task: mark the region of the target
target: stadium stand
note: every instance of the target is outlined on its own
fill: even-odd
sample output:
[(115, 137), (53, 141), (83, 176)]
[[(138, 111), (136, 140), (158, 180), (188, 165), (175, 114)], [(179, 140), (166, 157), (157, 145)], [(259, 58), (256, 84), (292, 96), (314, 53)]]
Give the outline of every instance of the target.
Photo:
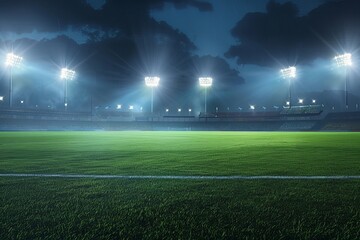
[(318, 105), (310, 105), (308, 106), (294, 106), (290, 108), (285, 108), (279, 113), (282, 115), (304, 115), (318, 115), (323, 111), (322, 106)]
[(54, 130), (58, 131), (65, 130), (153, 130), (196, 130), (200, 131), (207, 130), (240, 131), (331, 131), (360, 131), (360, 112), (330, 113), (324, 112), (319, 108), (313, 106), (304, 108), (293, 108), (296, 110), (291, 110), (272, 112), (240, 112), (202, 113), (198, 116), (190, 115), (162, 115), (137, 112), (96, 112), (69, 112), (49, 110), (40, 110), (4, 109), (0, 110), (0, 130), (5, 131), (36, 130)]

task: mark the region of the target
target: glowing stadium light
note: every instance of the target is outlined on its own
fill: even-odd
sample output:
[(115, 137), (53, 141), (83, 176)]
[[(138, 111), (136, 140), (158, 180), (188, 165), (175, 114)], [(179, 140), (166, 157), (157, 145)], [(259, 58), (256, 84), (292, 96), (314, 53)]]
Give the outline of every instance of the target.
[(213, 79), (210, 77), (200, 77), (199, 79), (199, 83), (201, 87), (206, 87), (204, 88), (208, 87), (211, 87), (212, 85)]
[(349, 75), (348, 70), (348, 69), (352, 64), (352, 55), (349, 53), (344, 53), (346, 54), (339, 55), (334, 57), (334, 59), (338, 67), (345, 67), (346, 71), (345, 88), (345, 110), (349, 109), (348, 108), (348, 92), (347, 88)]
[(353, 65), (352, 64), (352, 55), (349, 53), (344, 53), (346, 54), (339, 55), (334, 57), (334, 59), (336, 63), (339, 67), (344, 67)]
[(159, 77), (154, 76), (152, 77), (145, 77), (145, 82), (146, 86), (151, 87), (157, 87), (159, 85), (160, 79)]
[(10, 72), (9, 87), (9, 106), (11, 109), (12, 105), (12, 99), (13, 77), (13, 72), (12, 74), (13, 68), (18, 67), (20, 66), (23, 60), (24, 59), (20, 56), (16, 55), (13, 53), (8, 53), (6, 57), (5, 64), (5, 66), (9, 67)]
[(168, 113), (169, 111), (169, 109), (164, 109), (166, 110), (164, 111)]
[(116, 110), (117, 108), (118, 110), (122, 108), (122, 105), (121, 104), (117, 104)]
[(147, 76), (149, 77), (145, 77), (145, 82), (146, 86), (151, 88), (152, 89), (151, 100), (151, 113), (153, 113), (153, 106), (154, 92), (154, 88), (159, 86), (160, 78), (156, 76)]
[(312, 103), (315, 104), (316, 103), (316, 99), (312, 99)]
[(304, 103), (304, 99), (298, 99), (299, 104), (303, 104)]
[(255, 105), (250, 105), (250, 109), (253, 110), (255, 110)]
[(6, 57), (5, 65), (9, 67), (16, 67), (20, 66), (21, 62), (22, 64), (23, 58), (20, 56), (18, 56), (12, 53), (8, 53)]
[(70, 80), (74, 80), (76, 76), (76, 72), (73, 70), (68, 69), (66, 68), (62, 68), (61, 70), (60, 77), (61, 79)]
[(65, 80), (64, 89), (64, 103), (65, 111), (67, 110), (68, 104), (68, 98), (67, 94), (68, 90), (68, 80), (74, 80), (76, 76), (76, 72), (67, 68), (62, 68), (60, 74), (60, 79)]
[(294, 78), (296, 77), (296, 67), (292, 66), (294, 67), (290, 67), (286, 68), (280, 70), (281, 73), (283, 78), (285, 79)]
[(4, 99), (4, 97), (2, 96), (0, 96), (0, 101), (3, 101)]
[(199, 85), (204, 88), (205, 88), (205, 99), (204, 104), (205, 106), (204, 105), (205, 115), (207, 112), (207, 88), (211, 87), (213, 82), (213, 78), (209, 77), (200, 77), (199, 80)]
[(133, 104), (132, 106), (131, 104), (129, 107), (129, 110), (133, 110), (134, 108)]
[(190, 109), (187, 110), (191, 113), (192, 111), (191, 107)]
[(288, 79), (289, 81), (289, 103), (288, 105), (290, 109), (291, 107), (291, 87), (292, 79), (296, 78), (296, 67), (292, 66), (292, 67), (285, 68), (280, 70), (281, 76), (282, 74), (283, 79)]
[(179, 107), (178, 112), (181, 112), (183, 110), (180, 108)]
[(290, 101), (287, 101), (286, 104), (288, 107), (290, 105)]
[(24, 100), (21, 100), (20, 103), (23, 104), (24, 102)]

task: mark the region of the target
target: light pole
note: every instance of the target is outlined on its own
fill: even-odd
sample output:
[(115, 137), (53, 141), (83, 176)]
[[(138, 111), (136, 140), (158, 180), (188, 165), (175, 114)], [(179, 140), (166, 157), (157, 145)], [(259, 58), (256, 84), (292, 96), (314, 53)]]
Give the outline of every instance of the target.
[(204, 88), (205, 89), (204, 110), (206, 116), (207, 110), (207, 89), (212, 86), (213, 79), (210, 77), (201, 77), (200, 76), (199, 81), (200, 86)]
[(66, 112), (67, 110), (68, 105), (68, 101), (67, 97), (68, 93), (67, 94), (68, 89), (66, 88), (68, 88), (67, 83), (68, 85), (68, 80), (74, 80), (76, 75), (76, 72), (73, 70), (68, 69), (66, 68), (62, 68), (61, 70), (60, 79), (65, 80), (64, 87), (64, 108)]
[(12, 74), (14, 66), (15, 67), (19, 67), (23, 60), (23, 58), (12, 53), (8, 53), (6, 59), (5, 64), (10, 70), (9, 88), (9, 106), (11, 109), (12, 105), (12, 98), (13, 78)]
[(296, 76), (296, 67), (292, 66), (294, 67), (290, 67), (286, 68), (280, 70), (281, 74), (284, 79), (288, 79), (289, 81), (289, 104), (288, 104), (290, 109), (292, 105), (291, 89), (292, 81)]
[(347, 88), (349, 75), (349, 68), (352, 64), (352, 55), (349, 53), (344, 53), (346, 54), (339, 55), (334, 58), (335, 61), (338, 67), (344, 67), (346, 72), (345, 71), (346, 76), (345, 83), (345, 110), (349, 109), (348, 108), (348, 92)]
[(145, 77), (145, 82), (146, 86), (151, 88), (151, 113), (153, 113), (153, 108), (154, 92), (154, 88), (159, 86), (160, 78), (155, 76), (152, 77)]

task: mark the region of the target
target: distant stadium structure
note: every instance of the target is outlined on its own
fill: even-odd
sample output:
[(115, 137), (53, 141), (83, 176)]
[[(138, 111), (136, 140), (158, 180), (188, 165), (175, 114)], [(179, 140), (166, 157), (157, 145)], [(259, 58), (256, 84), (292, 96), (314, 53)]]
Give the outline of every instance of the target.
[(323, 130), (328, 131), (360, 131), (360, 112), (356, 112), (336, 113), (327, 111), (323, 111), (322, 107), (317, 105), (311, 105), (307, 106), (294, 106), (290, 108), (279, 109), (275, 111), (222, 112), (202, 113), (195, 115), (191, 110), (172, 114), (167, 113), (161, 114), (155, 114), (140, 112), (105, 110), (99, 110), (91, 112), (77, 112), (46, 110), (6, 109), (0, 110), (0, 130), (4, 131), (37, 130), (137, 130), (185, 130), (200, 131), (204, 130), (233, 131), (319, 131)]

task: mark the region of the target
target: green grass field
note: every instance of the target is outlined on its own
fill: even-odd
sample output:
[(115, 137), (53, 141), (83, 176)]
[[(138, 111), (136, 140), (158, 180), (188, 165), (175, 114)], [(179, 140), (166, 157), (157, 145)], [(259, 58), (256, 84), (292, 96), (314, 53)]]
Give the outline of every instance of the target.
[[(360, 180), (248, 180), (102, 179), (0, 177), (0, 239), (156, 239), (161, 238), (196, 239), (360, 239)], [(296, 176), (339, 176), (360, 175), (360, 133), (296, 133), (274, 132), (1, 132), (0, 137), (0, 173), (33, 173), (121, 175), (202, 176), (261, 176), (265, 175)]]

